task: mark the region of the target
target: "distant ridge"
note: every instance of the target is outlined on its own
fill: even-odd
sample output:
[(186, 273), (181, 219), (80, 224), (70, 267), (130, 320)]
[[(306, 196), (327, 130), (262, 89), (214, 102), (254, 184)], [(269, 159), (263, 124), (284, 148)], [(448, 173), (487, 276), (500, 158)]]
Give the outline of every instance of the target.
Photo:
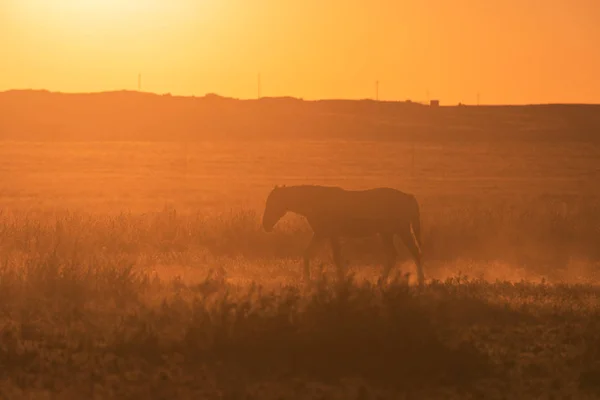
[[(224, 100), (244, 102), (270, 101), (291, 101), (312, 103), (319, 102), (377, 102), (372, 99), (327, 99), (307, 100), (291, 96), (264, 96), (259, 99), (243, 99), (224, 96), (214, 93), (208, 93), (201, 96), (191, 95), (187, 96), (181, 95), (173, 95), (170, 93), (159, 94), (159, 93), (130, 90), (123, 90), (92, 92), (56, 92), (40, 89), (13, 89), (5, 91), (0, 91), (0, 95), (5, 94), (33, 94), (53, 95), (62, 96), (108, 96), (112, 97), (116, 96), (161, 97), (165, 97), (179, 99), (201, 99)], [(387, 101), (379, 100), (380, 103), (402, 103), (424, 105), (420, 103), (408, 101)]]
[(203, 96), (181, 96), (124, 90), (86, 93), (67, 93), (42, 90), (9, 90), (0, 93), (0, 140), (155, 140), (287, 139), (396, 140), (432, 139), (455, 140), (506, 140), (529, 138), (595, 140), (600, 130), (600, 105), (592, 104), (482, 105), (459, 105), (432, 107), (415, 102), (336, 99), (308, 100), (291, 97), (266, 97), (259, 99), (237, 99), (210, 93)]
[[(44, 89), (8, 89), (10, 90), (0, 91), (0, 95), (23, 94), (40, 94), (66, 96), (113, 96), (124, 95), (154, 97), (169, 97), (179, 99), (212, 99), (229, 100), (242, 102), (265, 101), (292, 101), (312, 103), (327, 102), (371, 102), (401, 104), (409, 104), (427, 106), (429, 105), (421, 101), (401, 100), (376, 100), (368, 98), (362, 99), (347, 99), (339, 98), (317, 99), (306, 99), (290, 96), (265, 96), (258, 99), (243, 99), (225, 96), (214, 93), (207, 93), (201, 96), (193, 95), (173, 95), (170, 93), (160, 93), (131, 90), (119, 90), (92, 92), (69, 92), (51, 91)], [(600, 106), (600, 103), (538, 103), (516, 104), (484, 104), (480, 105), (470, 104), (443, 104), (442, 102), (441, 107), (520, 107), (543, 106)]]

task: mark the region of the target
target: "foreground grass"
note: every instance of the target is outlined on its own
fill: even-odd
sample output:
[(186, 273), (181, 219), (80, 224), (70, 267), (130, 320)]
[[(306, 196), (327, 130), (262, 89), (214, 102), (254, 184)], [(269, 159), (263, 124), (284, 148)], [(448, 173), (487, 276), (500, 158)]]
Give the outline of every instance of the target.
[[(301, 271), (296, 261), (310, 232), (297, 220), (284, 221), (276, 234), (266, 235), (259, 230), (257, 214), (249, 211), (214, 216), (180, 215), (170, 209), (157, 214), (104, 216), (64, 212), (44, 214), (3, 214), (0, 218), (0, 394), (6, 398), (117, 398), (392, 398), (402, 395), (431, 398), (472, 397), (498, 398), (577, 397), (600, 395), (600, 335), (598, 299), (600, 290), (590, 283), (560, 283), (554, 272), (573, 263), (540, 263), (539, 249), (545, 249), (547, 259), (569, 260), (569, 253), (596, 262), (597, 249), (591, 244), (597, 216), (593, 203), (575, 208), (475, 209), (425, 220), (424, 231), (430, 278), (443, 268), (451, 278), (432, 281), (421, 291), (399, 278), (382, 289), (372, 284), (378, 267), (351, 268), (347, 282), (334, 282), (315, 260), (313, 285), (303, 287), (298, 280)], [(457, 273), (476, 261), (492, 270), (519, 257), (525, 261), (524, 272), (539, 273), (556, 283), (473, 279)], [(380, 261), (375, 241), (364, 240), (345, 246), (350, 262), (376, 265)], [(585, 275), (594, 278), (592, 266)]]
[(77, 268), (51, 256), (29, 260), (24, 266), (4, 265), (0, 273), (0, 356), (3, 361), (0, 392), (9, 398), (43, 398), (50, 393), (65, 398), (199, 398), (369, 398), (376, 395), (387, 399), (402, 393), (437, 398), (470, 395), (488, 398), (536, 397), (545, 394), (583, 397), (600, 393), (598, 289), (589, 285), (511, 283), (470, 280), (460, 276), (430, 283), (421, 291), (398, 280), (382, 288), (349, 277), (345, 283), (329, 282), (326, 275), (315, 277), (311, 286), (284, 285), (269, 291), (258, 285), (243, 286), (229, 284), (215, 273), (196, 283), (162, 279), (116, 263), (108, 257)]

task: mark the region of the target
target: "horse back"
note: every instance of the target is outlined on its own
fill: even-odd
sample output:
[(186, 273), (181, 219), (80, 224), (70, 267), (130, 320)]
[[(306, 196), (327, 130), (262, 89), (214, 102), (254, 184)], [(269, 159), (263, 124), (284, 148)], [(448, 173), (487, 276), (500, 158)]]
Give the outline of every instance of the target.
[(348, 220), (363, 220), (368, 221), (398, 219), (406, 219), (412, 212), (412, 205), (415, 201), (413, 195), (391, 188), (373, 188), (375, 189), (357, 190), (347, 190), (341, 189), (322, 192), (322, 195), (314, 198), (313, 210), (322, 217), (327, 219)]

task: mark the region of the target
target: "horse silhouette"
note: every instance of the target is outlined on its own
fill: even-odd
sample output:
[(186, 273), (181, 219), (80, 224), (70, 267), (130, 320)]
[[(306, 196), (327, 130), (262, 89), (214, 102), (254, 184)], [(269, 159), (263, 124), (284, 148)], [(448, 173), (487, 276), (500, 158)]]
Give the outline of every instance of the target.
[(414, 195), (390, 188), (383, 187), (364, 190), (347, 190), (337, 187), (310, 185), (275, 187), (268, 196), (262, 221), (265, 232), (271, 232), (276, 224), (288, 211), (304, 216), (313, 230), (313, 236), (303, 255), (304, 267), (304, 277), (307, 281), (310, 276), (310, 260), (318, 244), (328, 239), (331, 246), (334, 262), (341, 277), (344, 272), (339, 239), (343, 237), (362, 237), (379, 234), (383, 243), (386, 259), (380, 283), (385, 282), (396, 261), (397, 253), (393, 240), (395, 233), (399, 236), (413, 257), (416, 266), (419, 285), (425, 283), (421, 259), (420, 218), (419, 205)]

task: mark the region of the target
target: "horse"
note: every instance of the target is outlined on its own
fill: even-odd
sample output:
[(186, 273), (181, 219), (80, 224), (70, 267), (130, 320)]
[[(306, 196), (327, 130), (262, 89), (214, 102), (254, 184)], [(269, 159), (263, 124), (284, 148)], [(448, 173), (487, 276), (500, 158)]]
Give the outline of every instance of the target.
[(317, 246), (324, 241), (329, 240), (333, 256), (333, 260), (341, 277), (343, 272), (341, 249), (339, 240), (342, 236), (355, 238), (378, 234), (382, 240), (386, 259), (379, 283), (385, 282), (396, 261), (397, 253), (394, 243), (394, 234), (398, 235), (411, 254), (416, 265), (419, 286), (423, 286), (424, 278), (421, 257), (420, 209), (415, 196), (392, 188), (382, 187), (363, 190), (347, 190), (340, 187), (311, 185), (300, 185), (296, 186), (275, 186), (268, 195), (262, 220), (263, 229), (270, 233), (279, 220), (289, 212), (304, 216), (312, 229), (313, 235), (303, 254), (304, 268), (304, 280), (310, 280), (310, 260)]

